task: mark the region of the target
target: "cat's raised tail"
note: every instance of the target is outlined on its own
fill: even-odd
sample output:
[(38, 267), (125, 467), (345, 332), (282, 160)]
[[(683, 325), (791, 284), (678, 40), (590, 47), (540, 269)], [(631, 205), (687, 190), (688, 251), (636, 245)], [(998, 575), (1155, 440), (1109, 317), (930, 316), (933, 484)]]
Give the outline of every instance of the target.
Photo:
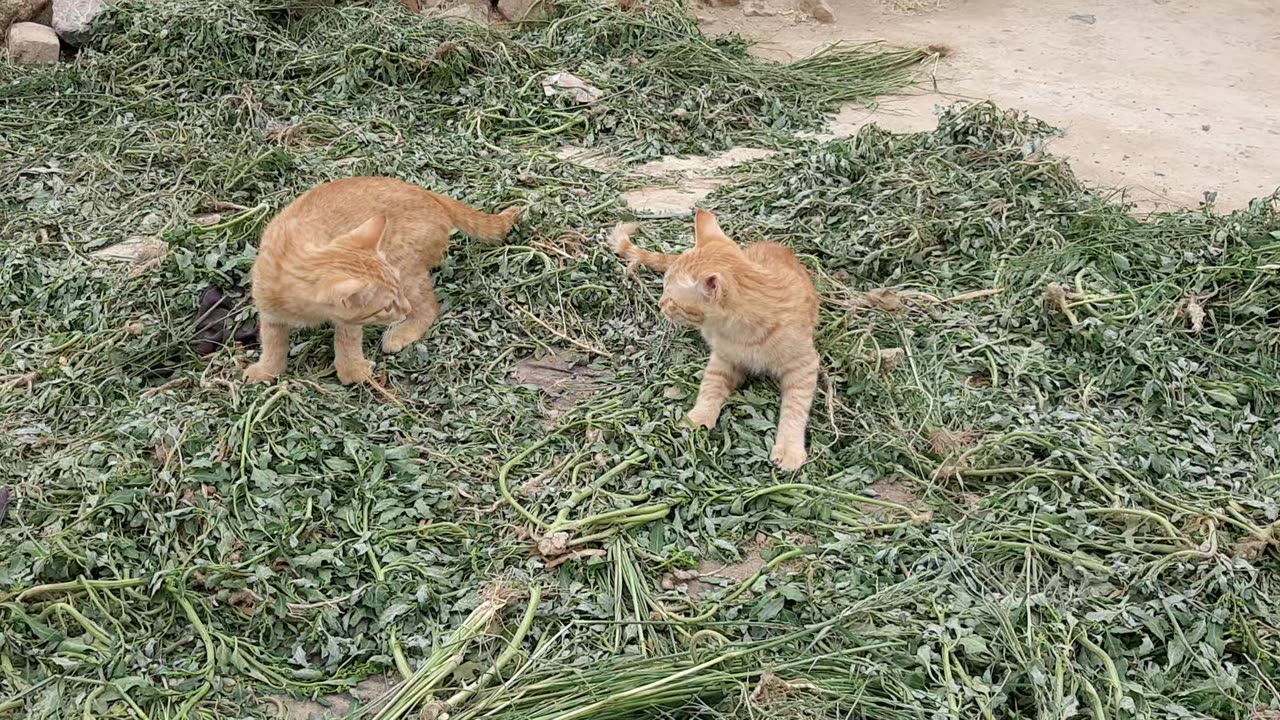
[(447, 212), (455, 228), (469, 237), (488, 242), (499, 242), (505, 239), (524, 210), (518, 207), (510, 207), (497, 214), (490, 214), (479, 211), (455, 199), (444, 195), (434, 194), (435, 199)]
[(612, 231), (608, 239), (608, 245), (615, 254), (628, 261), (627, 273), (633, 272), (640, 264), (659, 272), (665, 273), (669, 266), (678, 256), (648, 251), (640, 248), (631, 241), (631, 236), (639, 230), (639, 223), (619, 223)]

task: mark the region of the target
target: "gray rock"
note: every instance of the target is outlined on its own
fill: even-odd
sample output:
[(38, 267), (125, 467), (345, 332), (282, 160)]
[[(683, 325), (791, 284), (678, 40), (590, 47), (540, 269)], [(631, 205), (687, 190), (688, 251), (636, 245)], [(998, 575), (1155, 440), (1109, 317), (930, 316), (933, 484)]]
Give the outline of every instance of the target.
[(35, 21), (45, 25), (49, 22), (42, 22), (41, 17), (50, 10), (50, 0), (0, 0), (0, 33), (7, 33), (8, 28), (14, 23)]
[(88, 41), (92, 21), (108, 4), (107, 0), (53, 0), (53, 8), (52, 27), (63, 40), (72, 45), (79, 47)]
[(771, 17), (779, 15), (779, 11), (767, 5), (762, 0), (745, 0), (741, 4), (741, 11), (744, 16), (751, 17)]
[(444, 18), (479, 24), (487, 24), (489, 20), (489, 13), (472, 2), (465, 1), (439, 11), (439, 16)]
[(834, 13), (826, 0), (798, 0), (798, 9), (805, 14), (822, 23), (830, 23), (835, 21)]
[(513, 22), (545, 20), (551, 17), (554, 13), (554, 9), (550, 0), (497, 0), (496, 7), (506, 20)]
[(54, 64), (59, 60), (60, 48), (58, 36), (53, 30), (45, 26), (29, 22), (18, 22), (10, 26), (7, 37), (7, 53), (11, 62), (24, 65), (41, 64)]

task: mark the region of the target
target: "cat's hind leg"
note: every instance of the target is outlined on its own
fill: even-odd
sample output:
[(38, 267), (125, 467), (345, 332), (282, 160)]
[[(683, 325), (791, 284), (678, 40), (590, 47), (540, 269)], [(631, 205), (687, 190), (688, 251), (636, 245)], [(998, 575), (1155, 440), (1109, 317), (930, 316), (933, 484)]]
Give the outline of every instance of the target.
[(400, 323), (388, 329), (382, 340), (383, 351), (387, 353), (396, 353), (420, 339), (436, 320), (439, 312), (439, 304), (434, 292), (432, 282), (429, 275), (424, 274), (417, 282), (406, 288), (406, 295), (412, 309), (408, 317)]
[(806, 462), (805, 433), (812, 403), (816, 390), (819, 365), (818, 355), (814, 353), (796, 361), (779, 373), (778, 378), (781, 394), (781, 407), (778, 430), (770, 461), (782, 470), (790, 472), (797, 470)]

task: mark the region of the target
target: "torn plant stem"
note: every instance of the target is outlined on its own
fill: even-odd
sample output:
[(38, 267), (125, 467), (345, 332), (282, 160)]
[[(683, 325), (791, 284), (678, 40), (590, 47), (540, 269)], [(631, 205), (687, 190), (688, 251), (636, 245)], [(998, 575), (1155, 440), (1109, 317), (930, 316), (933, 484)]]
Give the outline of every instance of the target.
[(413, 677), (413, 671), (407, 660), (402, 647), (398, 640), (396, 627), (390, 628), (389, 644), (397, 671), (401, 676), (402, 681), (408, 682)]
[(17, 602), (22, 603), (38, 596), (51, 593), (88, 591), (89, 589), (102, 590), (108, 590), (138, 587), (148, 584), (152, 580), (141, 578), (134, 578), (115, 580), (89, 579), (82, 578), (72, 581), (35, 586), (21, 592), (13, 599)]
[(1069, 297), (1075, 297), (1073, 292), (1070, 296), (1067, 290), (1060, 284), (1054, 282), (1047, 284), (1045, 292), (1047, 297), (1064, 315), (1068, 320), (1073, 329), (1078, 327), (1080, 323), (1068, 302)]
[(1100, 515), (1119, 515), (1140, 518), (1150, 521), (1161, 527), (1169, 538), (1180, 543), (1190, 544), (1190, 540), (1181, 535), (1167, 518), (1149, 510), (1121, 507), (1098, 507), (1094, 508), (1085, 508), (1080, 511), (1087, 515), (1091, 514)]
[(206, 234), (222, 232), (246, 223), (259, 220), (272, 208), (265, 203), (249, 208), (245, 208), (240, 212), (225, 220), (216, 223), (205, 225), (197, 225), (193, 230), (198, 234)]
[(471, 612), (458, 628), (418, 669), (409, 679), (402, 683), (391, 693), (369, 707), (383, 706), (374, 716), (372, 720), (399, 720), (407, 716), (426, 701), (434, 690), (447, 680), (462, 662), (469, 644), (483, 633), (500, 613), (510, 599), (510, 593), (499, 587), (489, 593), (485, 600)]
[(530, 311), (515, 303), (511, 303), (510, 307), (514, 308), (557, 337), (575, 346), (588, 352), (608, 358), (614, 357), (610, 352), (592, 345), (584, 341), (577, 340), (566, 333), (553, 327)]
[(1031, 542), (983, 539), (984, 538), (975, 538), (976, 542), (992, 547), (1017, 550), (1023, 552), (1032, 551), (1055, 559), (1068, 564), (1075, 564), (1098, 573), (1110, 575), (1111, 571), (1109, 566), (1093, 558), (1076, 553), (1069, 553), (1037, 543)]
[(590, 528), (605, 525), (630, 525), (643, 524), (666, 516), (672, 507), (671, 503), (655, 503), (647, 505), (619, 509), (602, 513), (578, 520), (574, 525), (575, 528)]
[(439, 720), (448, 720), (451, 710), (466, 702), (478, 692), (490, 684), (502, 671), (506, 666), (521, 650), (522, 643), (532, 626), (542, 597), (542, 589), (537, 586), (530, 586), (528, 599), (525, 613), (503, 652), (497, 658), (491, 667), (474, 682), (445, 700), (439, 714)]
[(1133, 297), (1131, 293), (1121, 293), (1116, 294), (1097, 296), (1081, 296), (1077, 293), (1075, 298), (1068, 303), (1068, 307), (1073, 309), (1078, 307), (1082, 307), (1094, 304), (1113, 302), (1117, 300), (1130, 299)]
[(800, 492), (802, 497), (807, 494), (819, 494), (842, 499), (855, 503), (877, 506), (897, 511), (909, 515), (914, 515), (915, 511), (907, 506), (878, 498), (841, 491), (819, 486), (801, 483), (786, 483), (772, 486), (748, 493), (747, 502), (774, 494)]
[(989, 288), (987, 289), (977, 290), (959, 294), (942, 300), (942, 304), (954, 304), (982, 298), (991, 297), (1003, 293), (1004, 288)]
[(562, 436), (565, 431), (583, 425), (591, 425), (600, 414), (616, 408), (621, 404), (617, 398), (604, 402), (601, 406), (588, 411), (586, 417), (564, 422), (539, 440), (531, 444), (514, 456), (500, 467), (497, 478), (500, 493), (505, 501), (522, 517), (539, 529), (545, 530), (549, 528), (549, 524), (519, 503), (510, 490), (508, 478), (513, 469), (533, 453), (555, 439)]
[[(627, 468), (637, 465), (648, 458), (648, 453), (641, 451), (635, 451), (595, 480), (586, 487), (572, 493), (558, 514), (551, 527), (551, 532), (566, 527), (579, 526), (583, 523), (572, 523), (568, 521), (568, 515), (581, 501), (598, 491), (605, 483), (624, 472)], [(573, 475), (576, 476), (580, 466), (574, 469)]]

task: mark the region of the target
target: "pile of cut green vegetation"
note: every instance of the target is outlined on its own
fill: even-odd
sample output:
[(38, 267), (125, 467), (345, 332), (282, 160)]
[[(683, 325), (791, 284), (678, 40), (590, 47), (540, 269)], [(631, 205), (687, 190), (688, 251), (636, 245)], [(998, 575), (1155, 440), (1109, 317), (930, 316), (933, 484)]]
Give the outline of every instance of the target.
[[(1280, 706), (1280, 204), (1274, 196), (1227, 215), (1205, 208), (1136, 218), (1126, 203), (1088, 190), (1043, 148), (1052, 128), (986, 105), (948, 109), (933, 132), (897, 136), (873, 127), (836, 141), (797, 139), (841, 103), (871, 100), (905, 85), (929, 51), (851, 47), (785, 66), (751, 57), (740, 39), (703, 37), (684, 7), (661, 0), (559, 2), (550, 20), (494, 29), (411, 14), (388, 0), (309, 12), (240, 0), (121, 2), (106, 13), (92, 48), (55, 70), (0, 67), (0, 439), (0, 718), (298, 718), (327, 702), (335, 716), (584, 720), (627, 717), (800, 718), (1277, 718)], [(329, 332), (297, 333), (290, 375), (272, 387), (245, 384), (243, 346), (196, 352), (194, 312), (203, 293), (241, 294), (259, 231), (275, 211), (314, 183), (355, 174), (394, 175), (492, 211), (516, 203), (530, 209), (507, 246), (458, 243), (436, 282), (444, 313), (423, 344), (380, 362), (376, 387), (342, 388), (330, 373)], [(634, 163), (666, 153), (706, 153), (746, 143), (778, 152), (742, 166), (706, 201), (738, 240), (781, 240), (801, 253), (825, 298), (817, 337), (825, 368), (811, 422), (811, 462), (795, 475), (773, 473), (767, 455), (779, 400), (763, 381), (735, 393), (715, 431), (680, 429), (707, 354), (699, 338), (666, 325), (656, 310), (659, 278), (627, 275), (599, 241), (626, 210)], [(676, 251), (689, 245), (689, 218), (649, 218), (639, 242)], [(564, 148), (592, 148), (617, 160), (596, 168), (565, 160)], [(566, 72), (599, 92), (585, 99), (542, 83)], [(224, 335), (253, 327), (253, 310), (228, 303)]]

